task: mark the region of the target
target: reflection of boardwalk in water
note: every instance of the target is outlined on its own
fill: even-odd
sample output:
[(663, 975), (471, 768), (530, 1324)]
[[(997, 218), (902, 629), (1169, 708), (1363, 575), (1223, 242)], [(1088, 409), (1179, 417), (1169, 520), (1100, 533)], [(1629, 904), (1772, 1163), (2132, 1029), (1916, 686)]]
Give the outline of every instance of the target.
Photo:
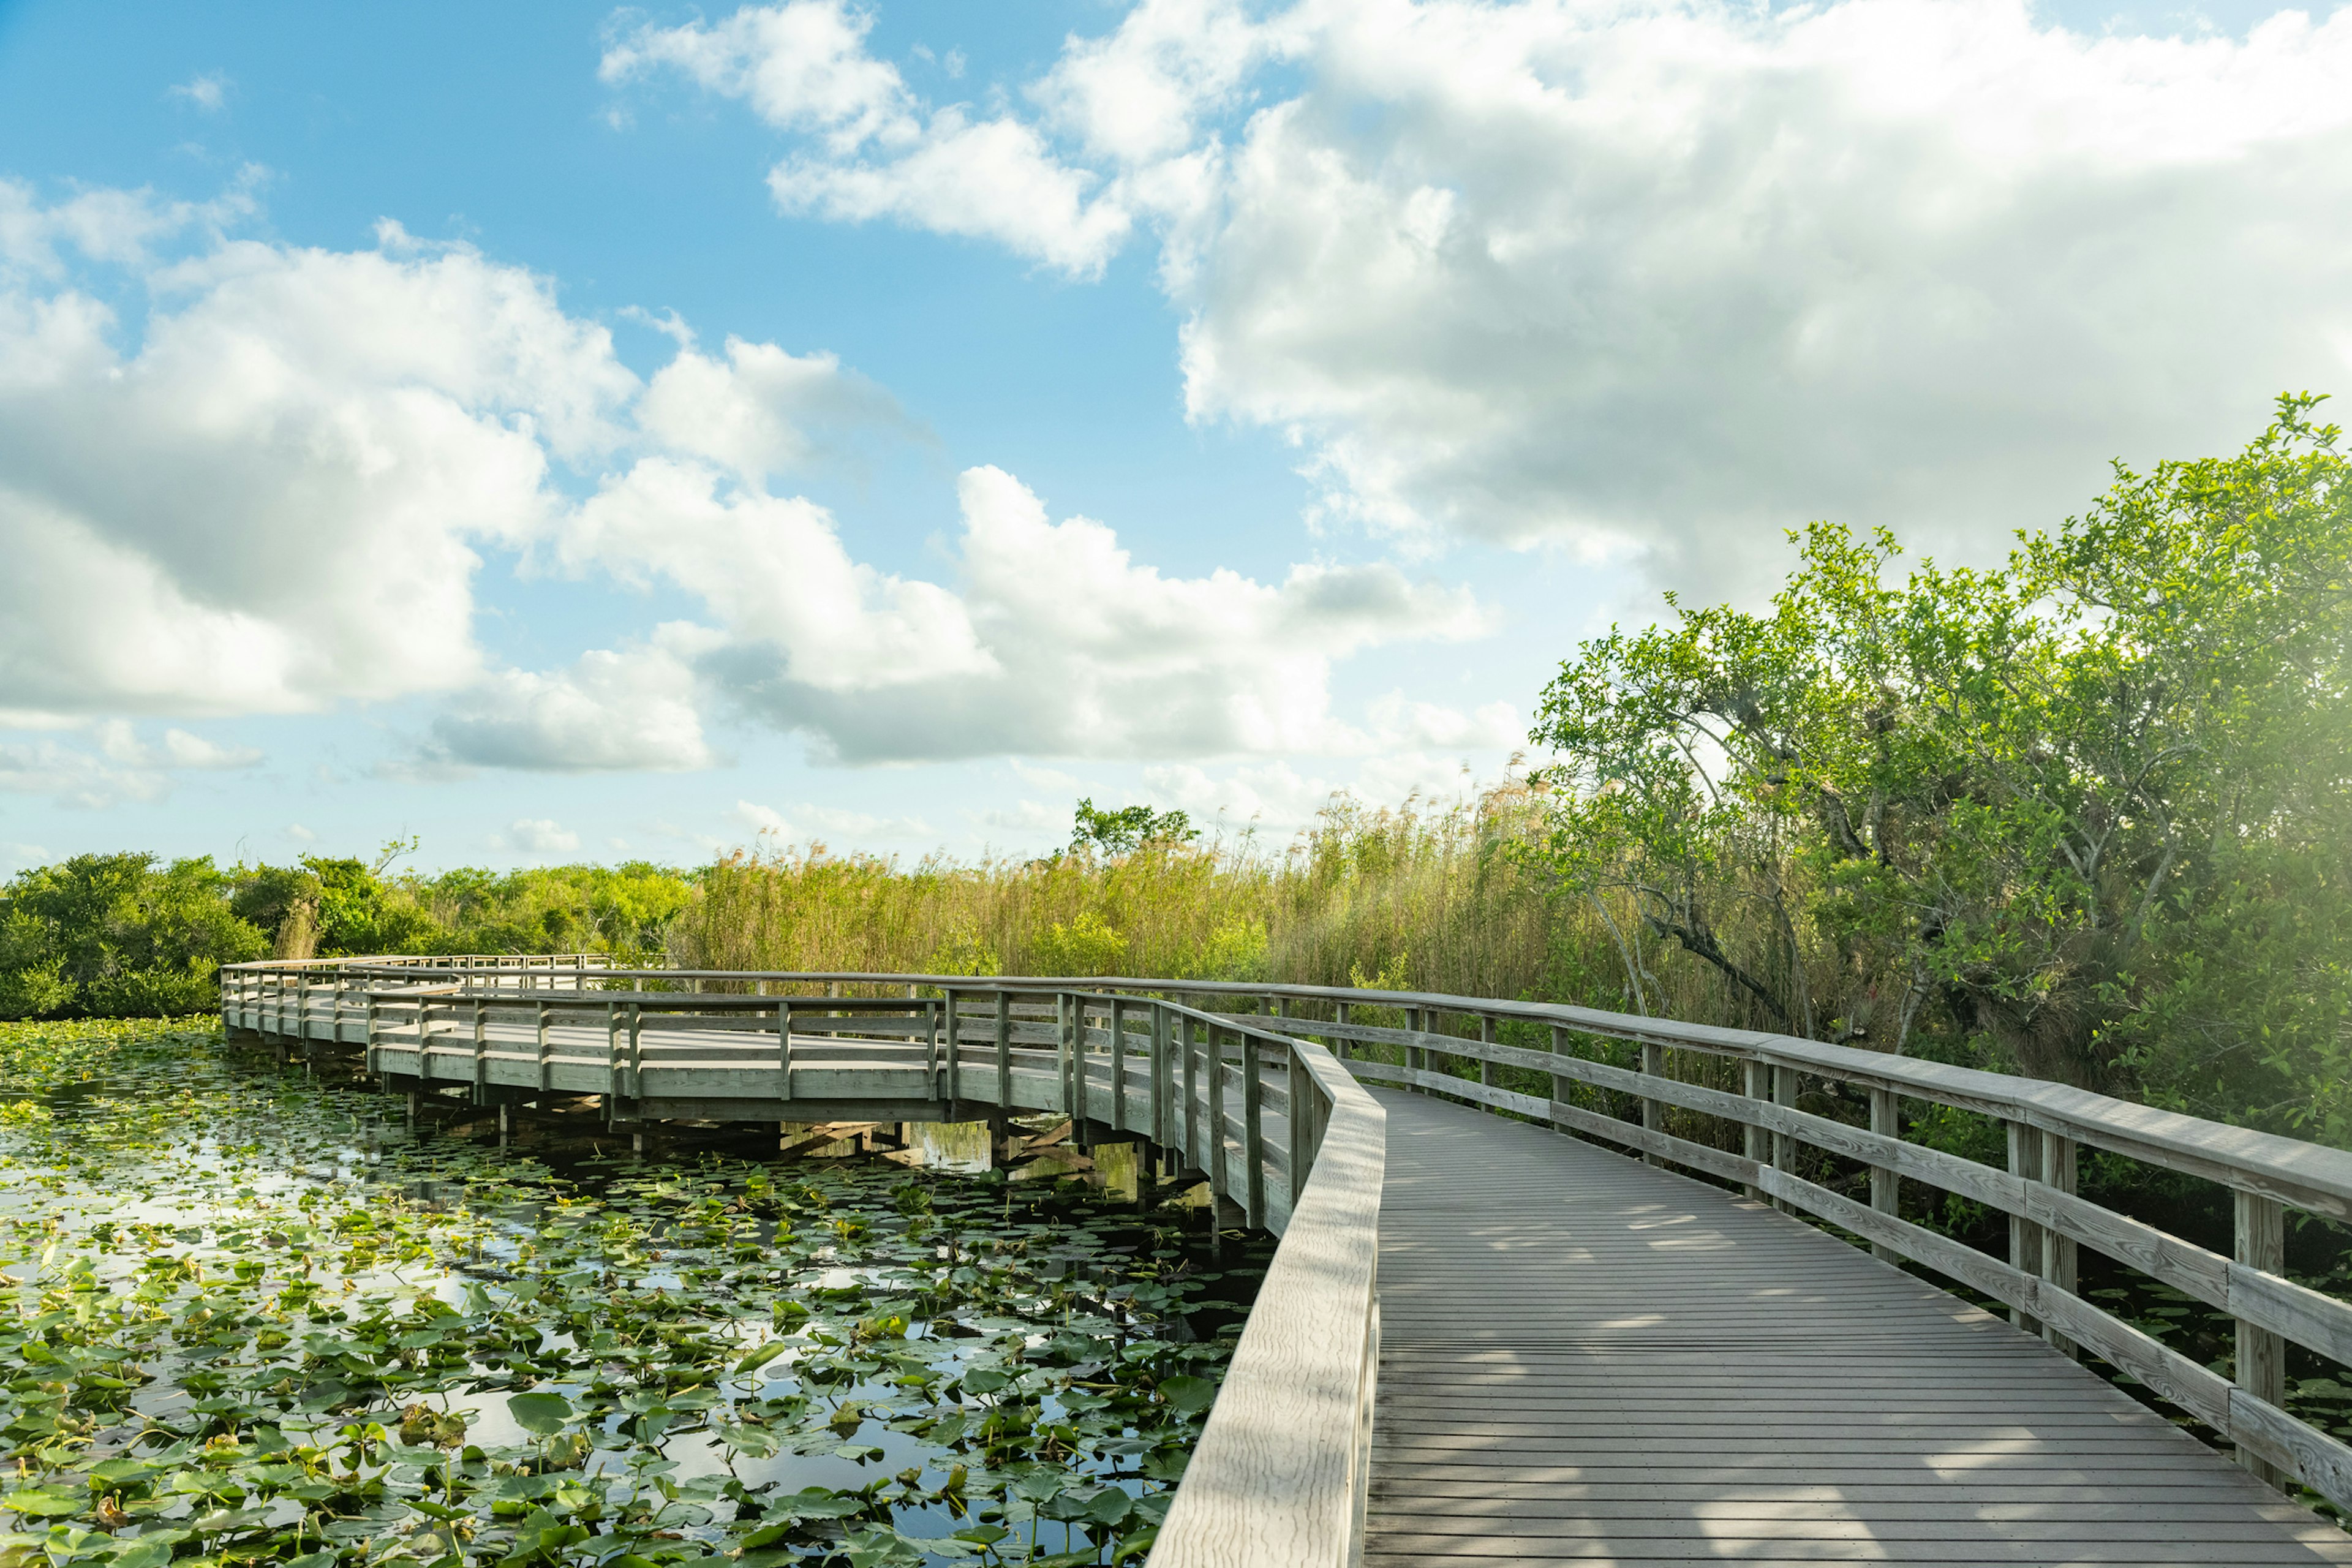
[[(1779, 1037), (1496, 999), (1179, 981), (627, 973), (574, 960), (425, 960), (248, 964), (225, 973), (224, 1020), (289, 1050), (346, 1049), (390, 1089), (506, 1104), (594, 1095), (616, 1126), (666, 1121), (948, 1123), (1034, 1110), (1067, 1118), (1077, 1141), (1097, 1150), (1148, 1145), (1163, 1175), (1209, 1184), (1227, 1222), (1273, 1229), (1283, 1240), (1151, 1561), (1157, 1568), (1440, 1562), (2352, 1564), (2352, 1538), (2264, 1482), (2294, 1480), (2352, 1505), (2352, 1451), (2285, 1409), (2285, 1345), (2352, 1363), (2352, 1308), (2284, 1278), (2287, 1211), (2352, 1218), (2352, 1155), (2040, 1083)], [(2225, 1258), (2075, 1195), (2076, 1156), (2086, 1143), (2232, 1189), (2237, 1256)], [(2238, 1320), (2234, 1381), (2135, 1331), (2075, 1291), (2083, 1246)], [(2010, 1166), (1998, 1170), (1906, 1140), (1906, 1105), (1953, 1106), (2007, 1124)], [(1905, 1182), (1973, 1199), (2010, 1223), (2006, 1260), (1903, 1221)], [(2240, 1449), (2235, 1464), (2069, 1358), (2075, 1348), (2136, 1376)], [(1880, 1259), (1919, 1261), (2009, 1305), (2015, 1327)], [(1812, 1214), (1872, 1245), (1868, 1252), (1781, 1209)], [(1639, 1052), (1588, 1050), (1594, 1037), (1638, 1042)]]
[(2352, 1563), (2352, 1541), (2032, 1336), (1774, 1209), (1580, 1142), (1422, 1096), (1382, 1091), (1390, 1120), (1380, 1268), (1383, 1324), (1367, 1561), (1384, 1563), (1465, 1558), (1608, 1563), (1809, 1563), (2233, 1564)]

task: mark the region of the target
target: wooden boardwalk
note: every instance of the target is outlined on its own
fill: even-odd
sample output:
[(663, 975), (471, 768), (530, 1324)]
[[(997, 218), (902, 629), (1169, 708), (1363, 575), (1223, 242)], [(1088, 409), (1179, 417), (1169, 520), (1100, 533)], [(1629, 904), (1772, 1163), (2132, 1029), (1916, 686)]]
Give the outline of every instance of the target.
[(1581, 1142), (1422, 1095), (1376, 1089), (1390, 1119), (1379, 1268), (1382, 1321), (1366, 1563), (1801, 1563), (2201, 1564), (2352, 1563), (2352, 1539), (2009, 1323), (1774, 1209)]
[[(1207, 1181), (1223, 1213), (1282, 1238), (1150, 1559), (1154, 1568), (1359, 1568), (1366, 1563), (2352, 1564), (2352, 1537), (2264, 1482), (2307, 1486), (2352, 1516), (2352, 1447), (2294, 1406), (2286, 1360), (2352, 1380), (2352, 1305), (2288, 1276), (2284, 1229), (2294, 1213), (2352, 1225), (2352, 1152), (2189, 1118), (2065, 1087), (1801, 1039), (1507, 999), (1200, 982), (621, 970), (578, 956), (271, 962), (224, 970), (223, 1023), (305, 1053), (348, 1050), (385, 1089), (509, 1107), (594, 1096), (615, 1128), (663, 1121), (950, 1121), (1043, 1111), (1101, 1143), (1148, 1142), (1179, 1181)], [(2220, 1186), (2235, 1216), (2231, 1251), (2219, 1253), (2079, 1194), (2076, 1163), (2091, 1147)], [(2078, 1249), (2087, 1249), (2234, 1319), (2235, 1353), (2223, 1371), (2144, 1333), (2079, 1292)], [(1882, 1259), (1897, 1256), (1963, 1283), (2156, 1389), (2238, 1450), (2213, 1450), (2031, 1334)], [(1904, 1219), (1912, 1182), (2008, 1216), (2007, 1259)], [(1955, 1107), (2003, 1128), (2006, 1169), (1907, 1139), (1915, 1105)], [(1593, 1037), (1639, 1048), (1584, 1055)]]

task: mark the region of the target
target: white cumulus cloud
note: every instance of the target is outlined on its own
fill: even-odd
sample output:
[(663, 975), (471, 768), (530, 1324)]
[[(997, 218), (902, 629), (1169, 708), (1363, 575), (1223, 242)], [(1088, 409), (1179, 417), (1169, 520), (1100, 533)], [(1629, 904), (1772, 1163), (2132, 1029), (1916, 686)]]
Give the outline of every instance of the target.
[(63, 805), (98, 810), (127, 802), (155, 802), (166, 798), (186, 773), (241, 770), (257, 765), (264, 758), (258, 750), (223, 745), (178, 728), (167, 728), (158, 740), (144, 739), (128, 721), (115, 720), (99, 723), (91, 732), (94, 749), (47, 737), (19, 741), (0, 740), (0, 792), (46, 795)]
[(514, 821), (504, 833), (491, 836), (488, 846), (495, 850), (510, 851), (538, 857), (549, 857), (572, 854), (578, 850), (581, 841), (579, 834), (549, 818), (524, 818)]
[[(956, 588), (888, 579), (855, 580), (827, 598), (834, 620), (823, 640), (793, 641), (805, 621), (794, 616), (764, 633), (747, 613), (799, 593), (802, 561), (778, 552), (770, 566), (667, 531), (680, 559), (724, 559), (731, 568), (703, 593), (740, 633), (701, 664), (743, 710), (809, 736), (843, 762), (866, 763), (987, 756), (1154, 757), (1363, 749), (1368, 736), (1333, 713), (1328, 685), (1333, 662), (1379, 642), (1471, 637), (1488, 630), (1489, 616), (1466, 591), (1412, 581), (1392, 566), (1297, 566), (1276, 585), (1223, 570), (1202, 578), (1172, 578), (1135, 562), (1108, 526), (1082, 517), (1052, 521), (1040, 500), (1009, 473), (978, 467), (959, 480), (962, 523)], [(835, 572), (833, 537), (815, 516), (786, 514), (763, 530), (768, 538), (795, 537), (824, 570)], [(736, 514), (775, 503), (708, 502), (709, 527), (726, 539)]]
[[(1304, 0), (1285, 7), (1145, 0), (1097, 37), (1077, 37), (1003, 110), (928, 110), (866, 45), (870, 17), (825, 0), (803, 0), (640, 36), (607, 59), (614, 79), (661, 62), (751, 105), (795, 141), (771, 177), (791, 210), (976, 235), (1086, 276), (1137, 235), (1154, 236), (1180, 331), (1188, 412), (1284, 432), (1321, 489), (1313, 518), (1431, 548), (1459, 536), (1647, 561), (1688, 586), (1747, 592), (1784, 527), (1818, 516), (1896, 526), (1978, 554), (2083, 502), (2117, 454), (2138, 462), (2242, 444), (2283, 389), (2341, 387), (2352, 367), (2352, 9), (2279, 12), (2242, 37), (2086, 36), (2042, 18), (2022, 0), (1857, 0), (1767, 9), (1706, 0), (1642, 0), (1600, 7), (1541, 0)], [(987, 160), (957, 150), (986, 132)]]
[[(563, 773), (709, 767), (713, 714), (803, 733), (821, 755), (860, 763), (991, 755), (1157, 757), (1348, 751), (1485, 722), (1461, 715), (1351, 722), (1332, 709), (1333, 665), (1374, 644), (1477, 637), (1491, 619), (1465, 590), (1412, 579), (1390, 564), (1303, 563), (1270, 583), (1223, 571), (1180, 579), (1137, 560), (1103, 521), (1054, 519), (1013, 476), (982, 466), (962, 474), (950, 569), (936, 583), (857, 560), (831, 511), (776, 483), (873, 430), (920, 435), (888, 396), (824, 354), (735, 339), (709, 353), (673, 318), (674, 356), (643, 383), (618, 360), (605, 328), (564, 311), (549, 279), (382, 224), (375, 248), (341, 253), (221, 237), (209, 217), (148, 199), (35, 209), (1, 186), (0, 384), (0, 545), (16, 569), (0, 579), (0, 726), (67, 731), (100, 719), (296, 712), (421, 696), (438, 704), (404, 756), (376, 772), (430, 778), (483, 766)], [(540, 669), (501, 667), (477, 642), (486, 561), (687, 596), (699, 612)], [(144, 742), (121, 726), (94, 754), (46, 740), (17, 748), (5, 786), (89, 799), (157, 793), (170, 770), (245, 765), (252, 759), (178, 729)], [(102, 264), (131, 268), (155, 303), (134, 337), (77, 270)], [(176, 235), (184, 254), (159, 261), (150, 249)]]
[(873, 18), (838, 0), (793, 0), (782, 5), (745, 8), (721, 22), (641, 27), (608, 47), (600, 67), (604, 79), (617, 83), (660, 67), (677, 70), (710, 91), (744, 100), (770, 125), (809, 134), (813, 151), (778, 162), (769, 175), (770, 189), (782, 208), (854, 223), (886, 218), (933, 231), (985, 238), (1076, 275), (1096, 274), (1128, 237), (1131, 213), (1115, 195), (1095, 194), (1098, 176), (1056, 158), (1036, 129), (1010, 113), (976, 116), (963, 104), (929, 108), (910, 93), (896, 67), (867, 54), (864, 42)]
[(424, 759), (435, 763), (564, 773), (616, 771), (676, 772), (706, 768), (715, 759), (705, 739), (692, 669), (683, 654), (704, 640), (681, 628), (638, 647), (585, 652), (569, 669), (548, 673), (502, 669), (455, 700), (433, 722)]

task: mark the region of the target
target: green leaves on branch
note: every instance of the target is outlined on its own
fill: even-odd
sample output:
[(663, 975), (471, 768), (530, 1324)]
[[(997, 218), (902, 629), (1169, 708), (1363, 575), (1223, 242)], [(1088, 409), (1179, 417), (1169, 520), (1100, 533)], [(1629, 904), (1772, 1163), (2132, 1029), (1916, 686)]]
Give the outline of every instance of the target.
[[(1589, 641), (1545, 691), (1535, 737), (1559, 752), (1542, 860), (1561, 888), (1593, 900), (1617, 923), (1629, 995), (1643, 1000), (1664, 949), (1702, 964), (1765, 1026), (1892, 1048), (1939, 1048), (2041, 1075), (2285, 1121), (2317, 1111), (2325, 1049), (2315, 1034), (2284, 1052), (2263, 1042), (2256, 1020), (2341, 1001), (2342, 982), (2323, 973), (2344, 936), (2352, 715), (2347, 705), (2347, 585), (2352, 585), (2352, 483), (2336, 427), (2313, 423), (2314, 397), (2290, 397), (2270, 429), (2238, 456), (2125, 470), (2082, 517), (2029, 534), (1998, 571), (1899, 566), (1895, 536), (1818, 522), (1796, 536), (1801, 562), (1766, 611), (1673, 605), (1667, 624)], [(2224, 978), (2206, 960), (2219, 923), (2274, 932), (2255, 971)], [(2279, 932), (2263, 906), (2290, 890), (2315, 910), (2305, 930)]]

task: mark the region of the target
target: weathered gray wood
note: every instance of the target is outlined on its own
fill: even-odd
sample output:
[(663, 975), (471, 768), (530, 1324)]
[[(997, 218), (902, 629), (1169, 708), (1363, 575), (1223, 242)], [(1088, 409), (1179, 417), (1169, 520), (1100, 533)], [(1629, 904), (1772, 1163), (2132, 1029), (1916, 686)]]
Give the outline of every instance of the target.
[[(1666, 1072), (1666, 1053), (1664, 1045), (1645, 1042), (1641, 1047), (1641, 1072), (1649, 1079), (1664, 1079)], [(1663, 1131), (1664, 1102), (1654, 1095), (1644, 1094), (1640, 1102), (1642, 1124), (1646, 1130)], [(1644, 1160), (1654, 1164), (1662, 1163), (1664, 1156), (1656, 1154), (1646, 1154)]]
[(1301, 1044), (1297, 1058), (1328, 1099), (1331, 1110), (1319, 1152), (1247, 1320), (1223, 1384), (1150, 1555), (1156, 1568), (1346, 1568), (1360, 1560), (1363, 1503), (1379, 1353), (1378, 1253), (1365, 1239), (1378, 1235), (1385, 1163), (1385, 1112), (1319, 1046)]
[[(2234, 1263), (2242, 1268), (2274, 1276), (2285, 1272), (2284, 1210), (2277, 1201), (2242, 1191), (2234, 1195)], [(2281, 1337), (2242, 1316), (2236, 1326), (2235, 1364), (2237, 1387), (2255, 1399), (2275, 1407), (2284, 1405), (2284, 1354)], [(2278, 1479), (2273, 1465), (2242, 1443), (2240, 1460), (2266, 1482)]]
[[(1471, 1109), (1419, 1097), (1386, 1099), (1391, 1121), (1381, 1265), (1383, 1348), (1368, 1563), (1580, 1561), (1622, 1564), (1895, 1560), (1946, 1563), (2352, 1562), (2352, 1542), (2032, 1338), (1771, 1209), (1522, 1125), (1486, 1122)], [(1952, 1259), (1985, 1283), (2011, 1287), (2055, 1319), (2048, 1283), (1780, 1171), (1750, 1166), (1780, 1197)], [(2209, 1409), (2230, 1391), (2204, 1369), (2173, 1357), (2198, 1385), (2181, 1391)], [(2148, 1374), (2166, 1377), (2165, 1349), (2147, 1341)], [(1616, 1122), (1629, 1142), (1657, 1136), (1636, 1123)]]
[[(2011, 1268), (2033, 1276), (2042, 1274), (2042, 1229), (2020, 1208), (2010, 1215), (2009, 1248)], [(2014, 1121), (2005, 1123), (2010, 1173), (2029, 1180), (2038, 1179), (2042, 1167), (2042, 1131), (2027, 1123)], [(2021, 1308), (2012, 1306), (2011, 1321), (2028, 1331), (2040, 1331), (2041, 1325)]]
[[(1313, 988), (1277, 989), (1262, 1013), (1208, 1019), (1121, 995), (1117, 982), (1079, 991), (1019, 981), (999, 991), (999, 1105), (1057, 1110), (1117, 1128), (1175, 1123), (1219, 1194), (1242, 1195), (1249, 1218), (1287, 1235), (1300, 1214), (1296, 1173), (1314, 1169), (1324, 1101), (1302, 1089), (1300, 1047), (1265, 1032), (1267, 1026), (1404, 1047), (1405, 1068), (1360, 1063), (1361, 1074), (1414, 1088), (1433, 1113), (1474, 1115), (1448, 1100), (1521, 1116), (1739, 1184), (1987, 1292), (2063, 1346), (2078, 1342), (2234, 1439), (2251, 1464), (2300, 1478), (2338, 1501), (2352, 1498), (2352, 1451), (2283, 1411), (2283, 1336), (2338, 1357), (2352, 1350), (2352, 1308), (2282, 1279), (2284, 1255), (2263, 1238), (2284, 1200), (2326, 1211), (2343, 1163), (2282, 1139), (2266, 1142), (2064, 1089), (1768, 1036), (1638, 1020), (1613, 1035), (1643, 1045), (1644, 1072), (1629, 1072), (1561, 1052), (1584, 1011), (1422, 996), (1402, 1030), (1371, 1030), (1346, 1016), (1351, 993), (1330, 998), (1331, 1024), (1292, 1016)], [(585, 973), (412, 964), (357, 984), (349, 966), (224, 978), (224, 1019), (299, 1039), (341, 1039), (345, 992), (352, 991), (355, 1040), (393, 1080), (604, 1094), (614, 1118), (727, 1115), (806, 1120), (923, 1104), (922, 1120), (946, 1115), (959, 1071), (952, 991), (941, 1005), (839, 994), (844, 988), (914, 990), (913, 980), (825, 978), (827, 1037), (799, 1042), (788, 1003), (777, 1035), (763, 976), (682, 975), (700, 994), (647, 989), (646, 978), (606, 971), (597, 1002), (575, 1008), (554, 999), (589, 988)], [(2234, 1263), (2084, 1201), (2071, 1191), (2076, 1140), (2226, 1181), (2252, 1216)], [(2229, 1310), (2241, 1320), (2240, 1387), (2113, 1319), (2073, 1292), (2073, 1247), (2087, 1244)], [(1994, 1110), (2017, 1129), (2010, 1171), (1997, 1171), (1901, 1141), (1897, 1095)], [(1976, 1198), (2016, 1217), (2019, 1243), (2006, 1264), (1900, 1220), (1894, 1196), (1907, 1178)], [(1734, 1315), (1706, 1319), (1706, 1273), (1676, 1282), (1653, 1269), (1646, 1279), (1610, 1281), (1621, 1303), (1639, 1302), (1729, 1349), (1751, 1331)], [(1901, 1452), (1865, 1429), (1906, 1418), (1885, 1404), (1823, 1419), (1784, 1421), (1780, 1437), (1868, 1459)], [(1739, 1058), (1750, 1078), (1745, 1097), (1678, 1081), (1662, 1072), (1668, 1045)], [(1868, 1130), (1795, 1109), (1800, 1070), (1863, 1087), (1871, 1097)], [(1796, 1174), (1800, 1142), (1870, 1168), (1868, 1206)], [(2079, 1423), (2071, 1451), (2116, 1477), (2158, 1451)], [(1676, 1126), (1738, 1125), (1750, 1151), (1769, 1147), (1772, 1165), (1664, 1131), (1667, 1104), (1698, 1113)], [(1139, 1005), (1185, 1047), (1129, 1072), (1125, 1014)], [(1525, 1415), (1508, 1399), (1489, 1408), (1489, 1431), (1571, 1436), (1587, 1426)], [(1633, 1095), (1643, 1121), (1624, 1122), (1568, 1101), (1571, 1081)], [(1553, 1051), (1503, 1047), (1496, 1037), (1500, 1018), (1549, 1021)], [(1906, 1343), (1877, 1322), (1838, 1335), (1853, 1355), (1886, 1357)], [(1494, 1068), (1536, 1068), (1549, 1098), (1502, 1089)], [(1479, 1018), (1478, 1039), (1433, 1032), (1442, 1013)], [(1395, 1440), (1423, 1442), (1429, 1410), (1401, 1413)], [(1996, 1431), (1951, 1406), (1941, 1418), (1947, 1435)], [(2167, 1458), (2168, 1469), (2210, 1489), (2207, 1472)], [(1491, 1552), (1518, 1538), (1489, 1530), (1473, 1533)], [(1618, 1431), (1649, 1442), (1650, 1427), (1612, 1418)], [(1541, 1296), (1529, 1294), (1504, 1313), (1542, 1311)], [(1471, 1341), (1491, 1336), (1482, 1322), (1455, 1328)], [(942, 1028), (951, 1040), (943, 1079), (938, 1053)], [(761, 1037), (787, 1057), (761, 1062)], [(1657, 1440), (1684, 1421), (1656, 1422)], [(1172, 1089), (1180, 1054), (1186, 1091)]]
[[(1874, 1162), (1871, 1165), (1872, 1208), (1883, 1214), (1900, 1215), (1901, 1173), (1887, 1164)], [(1901, 1128), (1898, 1097), (1890, 1089), (1871, 1089), (1871, 1132), (1889, 1140), (1900, 1140)], [(1874, 1256), (1890, 1261), (1895, 1255), (1882, 1244), (1873, 1243)]]

